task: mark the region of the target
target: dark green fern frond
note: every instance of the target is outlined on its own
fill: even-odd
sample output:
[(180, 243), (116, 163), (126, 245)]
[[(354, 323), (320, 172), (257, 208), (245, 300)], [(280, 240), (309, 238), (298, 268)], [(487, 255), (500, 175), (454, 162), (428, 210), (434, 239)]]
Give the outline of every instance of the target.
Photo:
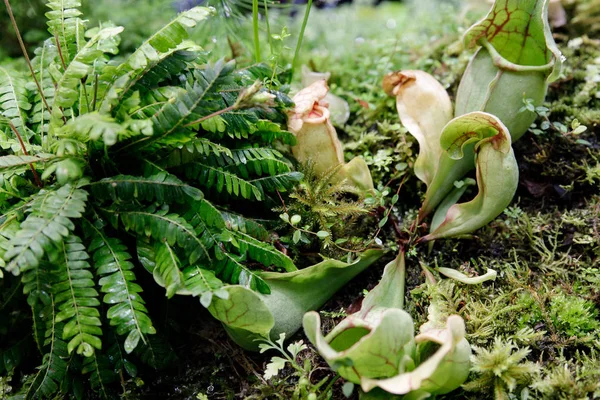
[(17, 275), (23, 270), (37, 267), (45, 253), (55, 251), (55, 246), (59, 245), (68, 237), (75, 227), (71, 219), (80, 218), (85, 210), (87, 198), (87, 192), (75, 186), (68, 184), (55, 191), (51, 191), (47, 196), (45, 191), (40, 191), (28, 209), (29, 216), (21, 223), (20, 229), (15, 236), (10, 240), (8, 249), (4, 255), (4, 259), (7, 263), (5, 269)]
[(156, 201), (161, 204), (173, 202), (182, 203), (188, 202), (191, 200), (198, 201), (202, 200), (203, 196), (202, 192), (198, 189), (184, 183), (175, 176), (164, 172), (159, 173), (148, 177), (140, 177), (124, 175), (120, 175), (110, 178), (106, 178), (90, 184), (91, 191), (95, 199), (100, 200), (110, 200), (114, 202), (149, 201), (147, 202)]
[(43, 163), (54, 157), (49, 154), (40, 154), (36, 156), (26, 155), (17, 156), (19, 155), (8, 155), (0, 157), (0, 173), (13, 172), (23, 170), (23, 168), (27, 168), (29, 164), (36, 163)]
[(202, 185), (209, 189), (214, 188), (217, 192), (221, 193), (225, 190), (228, 194), (248, 199), (254, 199), (259, 201), (263, 199), (262, 193), (259, 187), (247, 181), (232, 173), (228, 172), (222, 168), (199, 162), (192, 162), (184, 171), (188, 179), (196, 179)]
[(99, 393), (102, 398), (106, 399), (110, 399), (108, 388), (109, 385), (118, 379), (117, 373), (113, 370), (111, 361), (107, 355), (95, 353), (84, 359), (81, 373), (85, 375), (89, 374), (89, 378), (92, 388)]
[(155, 369), (161, 369), (171, 364), (176, 358), (175, 352), (162, 335), (154, 335), (149, 337), (148, 338), (148, 343), (141, 345), (136, 349), (135, 354), (140, 358), (143, 363), (150, 366)]
[(31, 309), (32, 314), (33, 332), (33, 336), (40, 351), (42, 351), (45, 336), (46, 326), (42, 311), (52, 304), (52, 284), (54, 280), (53, 273), (54, 268), (48, 261), (42, 261), (37, 267), (26, 270), (22, 276), (23, 292), (27, 297), (27, 302)]
[(117, 226), (117, 222), (114, 218), (118, 216), (126, 230), (155, 239), (159, 241), (166, 241), (171, 247), (176, 245), (184, 250), (189, 260), (190, 265), (201, 259), (210, 260), (209, 249), (206, 248), (204, 243), (197, 235), (193, 227), (185, 220), (178, 215), (174, 214), (168, 212), (168, 208), (157, 210), (153, 208), (149, 208), (144, 210), (112, 210), (103, 209), (112, 219), (113, 225)]
[(104, 295), (103, 302), (110, 305), (107, 313), (107, 317), (118, 335), (127, 335), (124, 347), (127, 353), (133, 351), (140, 341), (145, 342), (145, 335), (156, 333), (141, 295), (143, 289), (137, 282), (131, 257), (126, 248), (119, 239), (107, 237), (102, 229), (88, 222), (87, 225), (91, 231), (92, 241), (87, 250), (93, 253), (93, 263), (97, 274), (101, 277), (99, 284)]
[(205, 138), (195, 138), (191, 140), (176, 146), (176, 148), (167, 155), (160, 163), (164, 168), (171, 168), (179, 166), (198, 160), (204, 156), (213, 155), (216, 157), (225, 156), (233, 157), (232, 153), (230, 149)]
[(44, 345), (48, 349), (42, 365), (25, 393), (25, 399), (49, 398), (58, 391), (60, 385), (67, 373), (67, 362), (68, 356), (67, 343), (62, 339), (62, 335), (64, 324), (56, 322), (55, 316), (57, 311), (52, 297), (51, 302), (44, 311), (47, 321), (47, 325), (45, 335), (46, 339)]
[(102, 345), (100, 337), (102, 333), (100, 317), (98, 309), (100, 303), (98, 299), (99, 295), (95, 288), (88, 254), (85, 247), (77, 236), (71, 235), (59, 246), (59, 252), (54, 254), (51, 261), (57, 265), (54, 288), (55, 300), (59, 311), (55, 317), (57, 323), (65, 321), (62, 336), (62, 340), (69, 340), (67, 347), (69, 355), (75, 350), (79, 354), (89, 357), (94, 353), (94, 349), (101, 349)]
[[(58, 51), (52, 39), (47, 39), (43, 45), (35, 50), (35, 56), (32, 60), (32, 66), (49, 106), (52, 107), (52, 102), (54, 97), (55, 89), (54, 83), (55, 79), (59, 79), (61, 74), (56, 67), (56, 63), (58, 56)], [(35, 85), (30, 85), (29, 89), (35, 92), (33, 111), (31, 114), (32, 129), (39, 134), (47, 133), (49, 128), (47, 123), (50, 118), (50, 110), (48, 110), (40, 94)]]
[(296, 171), (291, 171), (289, 172), (283, 173), (276, 175), (268, 175), (263, 177), (250, 180), (248, 182), (254, 185), (260, 189), (262, 193), (279, 191), (280, 192), (286, 192), (290, 190), (302, 180), (303, 174)]
[(220, 277), (224, 281), (234, 284), (238, 284), (263, 294), (271, 294), (270, 288), (266, 282), (256, 273), (243, 264), (242, 264), (244, 257), (240, 256), (237, 256), (227, 252), (223, 252), (221, 258), (214, 262), (215, 274)]
[(225, 222), (227, 229), (234, 231), (240, 231), (258, 240), (267, 241), (269, 236), (268, 232), (262, 224), (253, 219), (247, 218), (242, 215), (229, 212), (222, 211), (221, 214)]
[(287, 256), (269, 244), (260, 241), (240, 231), (232, 232), (236, 244), (241, 254), (247, 254), (249, 258), (258, 262), (268, 267), (273, 266), (281, 268), (288, 272), (297, 270), (292, 260)]

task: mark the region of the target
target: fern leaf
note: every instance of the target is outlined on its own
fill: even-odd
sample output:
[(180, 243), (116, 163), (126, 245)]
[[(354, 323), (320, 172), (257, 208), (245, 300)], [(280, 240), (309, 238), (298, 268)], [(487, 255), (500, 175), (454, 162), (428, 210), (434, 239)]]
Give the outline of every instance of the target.
[(290, 190), (302, 180), (304, 174), (295, 171), (273, 175), (268, 175), (263, 177), (250, 180), (248, 182), (259, 188), (262, 193), (267, 192), (273, 192), (277, 191), (282, 192), (286, 192)]
[(292, 260), (287, 256), (281, 252), (275, 249), (272, 245), (264, 243), (240, 231), (232, 232), (241, 254), (247, 254), (252, 259), (268, 267), (272, 265), (283, 269), (288, 272), (297, 270)]
[(27, 127), (27, 123), (28, 117), (27, 112), (32, 109), (32, 105), (29, 101), (29, 96), (25, 80), (20, 74), (15, 71), (9, 70), (0, 66), (0, 114), (9, 119), (15, 127), (27, 141), (33, 134)]
[(207, 309), (210, 305), (214, 295), (221, 298), (226, 299), (228, 298), (228, 291), (222, 290), (223, 286), (222, 281), (216, 277), (214, 272), (197, 266), (188, 266), (183, 271), (183, 282), (182, 286), (177, 292), (177, 294), (184, 295), (190, 295), (194, 297), (200, 297), (200, 303)]
[(95, 284), (88, 260), (89, 256), (84, 245), (78, 237), (71, 235), (60, 245), (58, 253), (52, 255), (51, 261), (58, 265), (55, 278), (57, 282), (52, 286), (55, 293), (55, 300), (59, 311), (55, 318), (57, 323), (66, 321), (62, 335), (62, 340), (69, 340), (67, 347), (69, 355), (75, 350), (86, 357), (90, 357), (94, 353), (94, 349), (101, 349), (101, 339), (98, 337), (102, 335), (100, 316), (98, 309), (99, 304), (98, 293), (94, 288)]
[(222, 211), (221, 214), (226, 226), (228, 230), (236, 231), (240, 231), (249, 235), (258, 240), (264, 241), (268, 240), (269, 234), (263, 225), (255, 220), (247, 218), (241, 215), (230, 212), (226, 212)]
[(65, 116), (64, 110), (68, 109), (74, 106), (79, 97), (78, 87), (83, 79), (92, 71), (92, 64), (104, 54), (103, 48), (97, 44), (101, 41), (107, 40), (117, 35), (123, 31), (123, 27), (111, 27), (102, 29), (91, 38), (78, 52), (69, 63), (64, 73), (58, 81), (56, 86), (51, 117), (51, 127), (57, 128), (63, 125), (63, 119)]
[(147, 177), (148, 178), (123, 175), (103, 179), (91, 184), (91, 191), (95, 199), (102, 200), (110, 200), (114, 202), (130, 202), (135, 200), (146, 201), (155, 201), (159, 203), (168, 203), (172, 202), (183, 203), (190, 200), (200, 201), (203, 197), (202, 192), (198, 189), (184, 183), (173, 175), (163, 172)]
[(12, 155), (0, 156), (0, 172), (3, 173), (21, 169), (21, 168), (33, 163), (41, 162), (45, 162), (52, 158), (52, 155), (46, 154), (40, 154), (36, 156), (24, 155), (20, 156), (16, 155)]
[(6, 270), (18, 275), (21, 271), (39, 266), (39, 262), (46, 252), (54, 251), (56, 245), (60, 245), (75, 227), (70, 218), (80, 218), (85, 210), (87, 197), (87, 192), (74, 186), (68, 184), (47, 195), (44, 191), (40, 191), (28, 209), (29, 215), (21, 224), (20, 229), (15, 236), (10, 240), (8, 249), (4, 255), (4, 259), (7, 263)]
[(60, 384), (66, 375), (68, 366), (66, 361), (68, 357), (67, 343), (62, 339), (61, 334), (64, 324), (56, 322), (55, 318), (56, 308), (53, 298), (51, 302), (44, 313), (47, 317), (48, 325), (46, 331), (46, 335), (45, 346), (49, 346), (48, 351), (43, 363), (25, 394), (25, 399), (49, 398), (57, 392)]
[(168, 366), (176, 359), (175, 352), (166, 340), (160, 335), (153, 335), (148, 338), (148, 343), (142, 345), (137, 348), (135, 353), (140, 358), (142, 362), (156, 369), (162, 369)]
[(167, 298), (171, 298), (183, 285), (184, 277), (180, 267), (180, 262), (173, 248), (166, 242), (157, 243), (155, 247), (156, 261), (156, 265), (153, 274), (155, 281), (166, 289)]
[(117, 375), (113, 369), (109, 357), (103, 354), (94, 353), (92, 356), (88, 357), (84, 360), (81, 372), (84, 375), (89, 374), (89, 378), (92, 388), (100, 393), (101, 397), (105, 399), (109, 399), (108, 385), (109, 385), (117, 380)]
[(71, 62), (83, 44), (85, 29), (83, 20), (78, 17), (83, 14), (78, 9), (82, 4), (77, 0), (50, 0), (46, 5), (52, 10), (46, 13), (48, 27), (51, 34), (58, 40), (64, 60), (67, 65)]
[(188, 38), (188, 31), (211, 14), (211, 9), (204, 7), (195, 7), (178, 15), (177, 17), (158, 31), (142, 44), (127, 60), (120, 69), (127, 71), (133, 70), (138, 75), (150, 69), (159, 62), (164, 59), (164, 54), (168, 55), (171, 50), (176, 49)]
[[(36, 56), (32, 59), (32, 65), (35, 74), (41, 86), (44, 95), (48, 103), (51, 108), (55, 92), (54, 81), (60, 79), (61, 73), (56, 70), (56, 60), (58, 57), (58, 51), (52, 40), (48, 39), (38, 48), (35, 51)], [(47, 133), (49, 128), (47, 123), (50, 118), (50, 110), (46, 109), (46, 106), (36, 86), (34, 85), (29, 89), (35, 93), (33, 110), (31, 118), (32, 128), (36, 133), (40, 134)]]
[(232, 173), (228, 172), (221, 168), (198, 162), (194, 162), (185, 169), (186, 176), (190, 179), (197, 179), (200, 184), (210, 189), (214, 187), (217, 192), (221, 193), (225, 191), (230, 194), (247, 199), (255, 199), (260, 201), (264, 198), (259, 187), (247, 181)]
[(196, 234), (193, 227), (185, 220), (178, 215), (174, 214), (168, 214), (168, 209), (156, 210), (150, 208), (145, 210), (103, 210), (110, 215), (116, 216), (118, 215), (126, 230), (130, 230), (142, 235), (153, 238), (158, 241), (165, 241), (171, 246), (177, 245), (183, 249), (188, 257), (190, 265), (201, 259), (211, 260), (209, 252), (202, 240)]
[(106, 146), (112, 146), (120, 140), (133, 136), (132, 132), (130, 132), (124, 124), (120, 124), (113, 118), (107, 115), (103, 115), (97, 112), (91, 112), (79, 116), (68, 121), (68, 123), (57, 131), (56, 135), (60, 137), (65, 137), (85, 143), (89, 141), (95, 141), (102, 140)]
[(232, 284), (238, 284), (263, 294), (271, 294), (270, 288), (266, 282), (256, 273), (241, 263), (243, 256), (236, 256), (227, 252), (222, 252), (222, 258), (216, 261), (214, 265), (216, 274), (222, 278), (223, 280)]
[(272, 143), (277, 140), (279, 140), (285, 144), (292, 146), (296, 144), (296, 139), (295, 135), (290, 132), (281, 129), (280, 125), (271, 121), (267, 120), (260, 120), (252, 127), (252, 134), (254, 138), (259, 138), (263, 141), (267, 143)]
[(88, 250), (93, 253), (93, 263), (98, 275), (102, 277), (99, 282), (101, 290), (104, 294), (103, 302), (111, 306), (106, 313), (112, 327), (114, 325), (118, 335), (127, 335), (125, 350), (129, 353), (136, 347), (140, 339), (145, 342), (145, 335), (157, 333), (148, 315), (145, 303), (140, 294), (144, 290), (135, 282), (136, 277), (133, 271), (134, 267), (126, 247), (118, 239), (107, 237), (102, 229), (86, 221), (93, 238)]
[(184, 144), (181, 144), (166, 157), (160, 164), (165, 168), (171, 168), (189, 163), (199, 159), (203, 156), (213, 155), (219, 157), (223, 155), (233, 157), (233, 155), (230, 149), (219, 144), (213, 142), (205, 138), (195, 138)]
[(255, 174), (260, 176), (264, 174), (274, 175), (280, 173), (285, 173), (291, 170), (290, 165), (282, 159), (283, 157), (279, 152), (273, 149), (264, 147), (251, 147), (249, 148), (235, 149), (231, 151), (231, 156), (225, 155), (211, 155), (211, 159), (214, 159), (217, 164), (225, 169), (239, 173), (243, 178), (247, 179), (250, 174)]

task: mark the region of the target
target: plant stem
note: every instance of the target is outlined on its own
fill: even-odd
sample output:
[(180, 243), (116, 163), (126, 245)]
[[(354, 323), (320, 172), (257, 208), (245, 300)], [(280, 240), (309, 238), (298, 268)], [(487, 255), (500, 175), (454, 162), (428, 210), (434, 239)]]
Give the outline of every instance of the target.
[(255, 59), (258, 64), (261, 58), (260, 53), (259, 33), (258, 12), (258, 0), (253, 0), (252, 6), (253, 20), (254, 39), (255, 53)]
[(235, 110), (238, 106), (239, 105), (235, 104), (224, 109), (214, 112), (211, 114), (191, 122), (183, 126), (184, 127), (188, 127), (202, 122), (213, 117), (223, 114), (227, 112)]
[(400, 257), (401, 257), (399, 265), (399, 272), (400, 280), (399, 278), (400, 284), (399, 291), (402, 295), (400, 299), (401, 303), (398, 308), (404, 309), (406, 278), (406, 274), (405, 253), (405, 249), (401, 248), (400, 251)]
[(273, 41), (272, 40), (270, 26), (268, 13), (268, 9), (267, 0), (263, 0), (265, 16), (265, 18), (267, 33), (268, 41), (270, 49), (270, 55), (274, 55)]
[(312, 0), (308, 0), (303, 21), (299, 35), (298, 40), (295, 51), (294, 57), (292, 62), (292, 66), (290, 80), (293, 79), (294, 71), (302, 44), (303, 38), (308, 20), (312, 4)]
[[(16, 136), (19, 142), (21, 147), (24, 154), (28, 156), (29, 154), (24, 143), (20, 134), (14, 125), (11, 121), (9, 121), (9, 125)], [(33, 165), (33, 163), (30, 163), (29, 165), (32, 172), (35, 180), (38, 187), (42, 188), (44, 186), (43, 185)]]
[(20, 46), (23, 54), (32, 76), (34, 80), (42, 100), (45, 106), (50, 112), (51, 110), (47, 102), (42, 89), (41, 85), (36, 76), (32, 65), (17, 24), (10, 4), (9, 0), (4, 0), (12, 25), (14, 29)]

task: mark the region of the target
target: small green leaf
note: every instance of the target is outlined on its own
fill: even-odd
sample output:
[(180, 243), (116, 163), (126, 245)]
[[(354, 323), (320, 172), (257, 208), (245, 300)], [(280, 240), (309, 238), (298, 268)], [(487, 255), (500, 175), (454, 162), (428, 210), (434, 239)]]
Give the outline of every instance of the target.
[(329, 236), (329, 232), (325, 231), (319, 231), (316, 234), (320, 239), (324, 239), (328, 237)]
[(345, 382), (343, 386), (342, 387), (342, 391), (345, 397), (347, 398), (351, 397), (352, 394), (354, 390), (354, 383), (350, 382)]
[(299, 215), (293, 215), (290, 221), (292, 225), (297, 225), (301, 220), (301, 216)]
[(141, 338), (140, 333), (138, 330), (131, 330), (124, 343), (124, 348), (125, 350), (128, 354), (132, 352), (137, 346), (140, 339)]

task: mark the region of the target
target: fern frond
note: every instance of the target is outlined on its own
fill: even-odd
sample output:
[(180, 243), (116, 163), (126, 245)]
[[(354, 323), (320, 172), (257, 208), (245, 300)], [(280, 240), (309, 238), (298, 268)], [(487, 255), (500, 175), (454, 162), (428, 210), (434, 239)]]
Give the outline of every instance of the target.
[(51, 304), (52, 300), (51, 295), (52, 295), (53, 273), (53, 266), (46, 261), (39, 264), (38, 267), (29, 269), (24, 272), (22, 278), (23, 292), (27, 297), (27, 302), (32, 311), (33, 337), (41, 353), (43, 347), (46, 327), (46, 323), (42, 311)]
[(214, 263), (215, 273), (223, 279), (221, 280), (234, 284), (238, 284), (263, 294), (271, 294), (270, 288), (268, 285), (258, 274), (251, 270), (242, 263), (243, 257), (241, 256), (236, 256), (227, 252), (222, 252), (222, 258), (218, 260)]
[(249, 180), (248, 182), (254, 185), (260, 189), (262, 193), (279, 191), (280, 192), (286, 192), (290, 190), (302, 180), (303, 174), (296, 171), (292, 171), (290, 172), (282, 173), (275, 175), (269, 175), (259, 178)]
[(29, 100), (29, 94), (26, 85), (25, 79), (17, 72), (0, 66), (0, 114), (9, 119), (27, 143), (28, 139), (34, 134), (28, 128), (28, 117), (27, 113), (32, 110), (32, 105)]
[(122, 175), (103, 179), (90, 184), (91, 191), (95, 199), (102, 200), (110, 200), (114, 202), (149, 201), (155, 201), (162, 204), (171, 202), (184, 203), (191, 200), (198, 201), (202, 200), (203, 196), (202, 192), (198, 189), (184, 183), (173, 175), (163, 172), (147, 177), (141, 177)]
[[(40, 47), (35, 50), (35, 56), (32, 60), (32, 66), (49, 106), (51, 108), (55, 92), (55, 88), (54, 83), (59, 79), (62, 74), (56, 67), (56, 61), (58, 57), (58, 51), (52, 39), (47, 39)], [(41, 95), (34, 84), (29, 89), (35, 93), (34, 99), (34, 103), (31, 121), (34, 131), (39, 134), (47, 133), (49, 128), (47, 123), (50, 118), (50, 110), (47, 109)]]
[[(204, 7), (196, 7), (181, 13), (169, 23), (150, 37), (119, 67), (118, 76), (122, 76), (126, 72), (134, 71), (132, 77), (137, 80), (172, 53), (173, 49), (181, 50), (185, 48), (189, 48), (189, 44), (185, 44), (185, 40), (189, 38), (188, 31), (202, 21), (211, 15), (211, 9)], [(181, 48), (182, 43), (185, 45)]]
[(207, 308), (210, 306), (214, 295), (221, 298), (226, 299), (228, 298), (228, 291), (222, 290), (223, 286), (222, 281), (216, 277), (214, 272), (194, 265), (187, 267), (183, 270), (183, 281), (182, 288), (177, 291), (177, 294), (184, 295), (190, 295), (194, 297), (200, 297), (200, 301), (203, 306)]
[(100, 396), (105, 399), (109, 399), (108, 385), (116, 381), (118, 376), (113, 369), (109, 357), (103, 354), (95, 353), (84, 359), (81, 373), (84, 375), (88, 374), (92, 389), (93, 389), (100, 393)]
[(40, 154), (36, 156), (24, 155), (20, 156), (16, 155), (8, 155), (0, 157), (0, 172), (5, 173), (13, 171), (22, 169), (30, 164), (40, 162), (45, 162), (54, 157), (49, 154)]
[(165, 168), (171, 168), (183, 165), (197, 160), (203, 156), (214, 155), (217, 157), (223, 156), (233, 157), (231, 150), (226, 147), (211, 141), (205, 138), (195, 138), (187, 142), (179, 145), (163, 160), (161, 160), (161, 165)]
[(48, 351), (43, 363), (25, 394), (25, 399), (49, 398), (57, 392), (62, 381), (67, 373), (67, 363), (68, 355), (67, 344), (62, 338), (61, 333), (63, 330), (64, 324), (56, 322), (55, 317), (56, 311), (56, 306), (52, 297), (51, 302), (44, 312), (47, 317), (46, 339), (44, 345), (48, 347)]
[(260, 201), (264, 198), (259, 187), (247, 181), (232, 173), (228, 172), (221, 168), (198, 162), (192, 162), (184, 171), (186, 175), (189, 179), (196, 179), (202, 185), (209, 189), (214, 187), (217, 192), (221, 193), (225, 190), (228, 194), (249, 199), (255, 199)]
[(292, 169), (289, 164), (283, 160), (282, 154), (273, 149), (265, 147), (251, 147), (231, 150), (231, 155), (219, 154), (214, 154), (210, 156), (212, 162), (228, 170), (232, 170), (238, 172), (243, 178), (247, 179), (251, 173), (260, 176), (264, 174), (276, 175), (275, 174), (288, 172)]
[(113, 224), (117, 225), (114, 217), (118, 216), (126, 230), (134, 231), (138, 234), (153, 238), (158, 241), (165, 241), (171, 246), (177, 245), (183, 249), (188, 257), (190, 265), (201, 259), (211, 260), (209, 252), (202, 240), (197, 235), (192, 226), (185, 220), (178, 215), (168, 213), (168, 209), (155, 210), (154, 208), (149, 208), (145, 210), (110, 210), (104, 209), (103, 211), (113, 216)]
[(80, 218), (85, 210), (87, 198), (87, 192), (75, 186), (68, 184), (59, 189), (51, 192), (47, 196), (45, 191), (40, 191), (27, 211), (29, 214), (14, 237), (10, 240), (8, 249), (4, 255), (4, 259), (7, 263), (6, 270), (18, 275), (21, 271), (36, 267), (45, 253), (54, 251), (56, 245), (60, 245), (75, 227), (71, 219)]
[(56, 323), (66, 321), (62, 334), (62, 340), (69, 340), (67, 348), (69, 354), (76, 350), (78, 354), (89, 357), (94, 353), (94, 349), (101, 349), (102, 345), (100, 337), (102, 333), (100, 317), (98, 309), (100, 303), (93, 279), (90, 265), (88, 261), (89, 257), (85, 247), (77, 236), (71, 235), (59, 246), (59, 252), (52, 255), (51, 261), (57, 265), (56, 276), (56, 283), (52, 286), (55, 293), (55, 300), (59, 311), (55, 317)]
[(241, 254), (247, 254), (249, 258), (258, 262), (268, 267), (273, 266), (281, 268), (288, 272), (297, 270), (292, 260), (288, 256), (277, 250), (271, 245), (260, 241), (240, 231), (233, 231), (232, 234), (234, 237)]
[(84, 39), (85, 28), (83, 20), (79, 18), (82, 14), (78, 8), (82, 5), (78, 0), (49, 0), (47, 6), (52, 10), (45, 14), (47, 18), (48, 30), (58, 41), (57, 45), (61, 46), (61, 52), (66, 65), (70, 63), (83, 45)]
[(111, 306), (106, 313), (111, 325), (115, 327), (117, 334), (127, 336), (125, 340), (125, 349), (128, 354), (135, 349), (140, 339), (145, 342), (145, 335), (157, 333), (148, 315), (145, 303), (140, 294), (144, 290), (135, 281), (134, 265), (131, 261), (131, 256), (120, 240), (106, 236), (102, 229), (86, 221), (93, 239), (89, 246), (88, 250), (93, 253), (93, 263), (98, 275), (102, 277), (99, 282), (101, 290), (104, 294), (103, 302)]
[(269, 234), (263, 225), (255, 220), (247, 218), (242, 215), (229, 212), (222, 211), (221, 214), (226, 226), (228, 230), (240, 231), (249, 235), (256, 239), (263, 241), (267, 241)]
[(82, 47), (68, 64), (66, 69), (56, 84), (56, 89), (54, 95), (51, 118), (51, 133), (52, 127), (57, 128), (63, 126), (63, 118), (65, 118), (65, 111), (75, 105), (79, 98), (78, 86), (82, 84), (82, 80), (92, 71), (94, 62), (100, 58), (105, 53), (103, 47), (98, 45), (101, 41), (110, 39), (121, 33), (124, 29), (121, 27), (109, 27), (101, 30), (97, 33)]
[(292, 146), (296, 144), (296, 139), (295, 135), (290, 132), (281, 129), (281, 126), (278, 124), (268, 120), (259, 120), (252, 129), (253, 138), (260, 138), (260, 140), (266, 143), (271, 143), (278, 140), (285, 144)]
[(86, 144), (89, 141), (95, 141), (102, 140), (106, 146), (112, 146), (120, 140), (133, 136), (132, 132), (128, 130), (124, 124), (119, 123), (113, 118), (107, 115), (103, 115), (97, 112), (89, 112), (69, 120), (67, 124), (60, 128), (55, 134), (60, 137), (66, 137), (72, 140), (76, 140)]
[(175, 360), (176, 356), (174, 350), (164, 338), (160, 335), (155, 335), (148, 337), (148, 342), (138, 347), (135, 352), (142, 362), (156, 369), (161, 369), (166, 367)]
[(171, 298), (183, 285), (184, 277), (181, 268), (181, 264), (173, 248), (166, 242), (158, 243), (155, 246), (155, 262), (156, 264), (153, 273), (155, 281), (166, 289), (167, 298)]
[[(151, 117), (154, 125), (154, 137), (149, 140), (144, 140), (143, 146), (147, 146), (154, 141), (159, 140), (174, 132), (183, 125), (184, 121), (194, 121), (199, 114), (201, 117), (210, 114), (213, 110), (215, 99), (218, 95), (214, 92), (222, 83), (226, 82), (234, 68), (235, 64), (234, 62), (225, 63), (222, 59), (212, 65), (208, 64), (203, 70), (196, 69), (191, 73), (192, 77), (185, 85), (185, 91), (179, 92), (174, 99), (163, 104), (161, 108)], [(196, 112), (200, 110), (203, 111), (201, 115)], [(216, 106), (222, 105), (217, 101)]]

